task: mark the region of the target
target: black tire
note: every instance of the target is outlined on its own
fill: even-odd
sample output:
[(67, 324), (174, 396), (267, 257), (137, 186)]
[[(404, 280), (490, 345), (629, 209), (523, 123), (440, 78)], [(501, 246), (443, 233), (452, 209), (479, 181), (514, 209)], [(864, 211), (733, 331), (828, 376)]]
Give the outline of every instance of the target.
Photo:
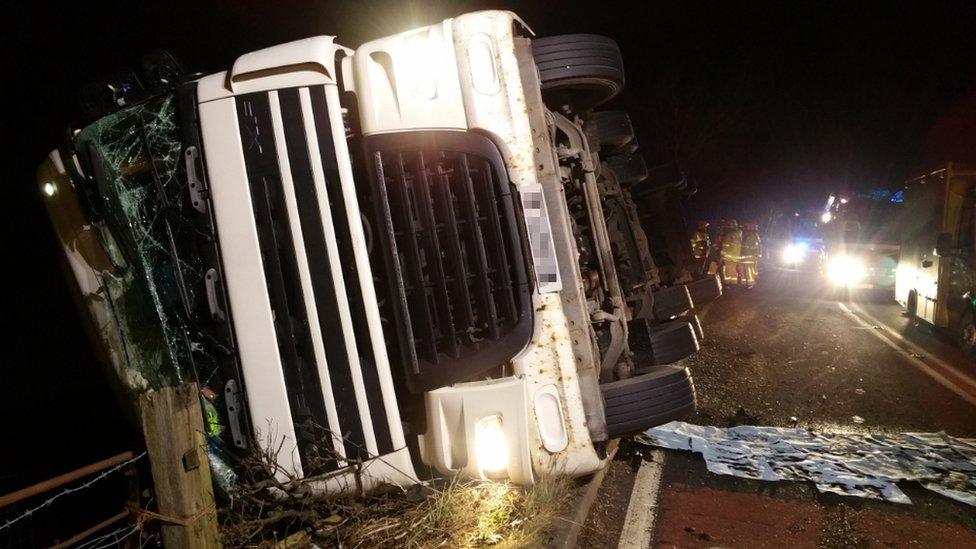
[(638, 141), (636, 137), (628, 143), (615, 152), (618, 154), (634, 154), (639, 149), (639, 145)]
[(961, 317), (955, 333), (957, 343), (968, 358), (972, 359), (976, 358), (976, 324), (972, 310), (968, 309)]
[(539, 72), (544, 99), (550, 106), (559, 107), (567, 105), (580, 112), (591, 109), (613, 98), (624, 88), (624, 70), (619, 48), (615, 41), (607, 37), (589, 34), (570, 34), (536, 39), (532, 42), (534, 58)]
[(712, 301), (722, 295), (722, 286), (721, 281), (718, 275), (710, 275), (706, 277), (686, 284), (693, 303), (699, 305)]
[(639, 155), (621, 154), (607, 158), (605, 164), (615, 175), (619, 184), (623, 187), (631, 186), (641, 182), (648, 177), (648, 170), (643, 158)]
[(696, 314), (687, 314), (676, 318), (671, 322), (683, 322), (687, 323), (692, 327), (699, 345), (699, 347), (704, 340), (704, 335), (702, 326), (700, 320)]
[(693, 308), (693, 301), (686, 285), (679, 285), (662, 288), (653, 293), (654, 318), (663, 321), (682, 314)]
[(686, 368), (667, 366), (655, 370), (646, 374), (601, 385), (604, 398), (606, 422), (609, 436), (614, 438), (638, 433), (655, 426), (682, 418), (695, 409), (696, 397), (694, 386), (690, 374)]
[(641, 191), (650, 193), (682, 188), (686, 185), (685, 176), (678, 164), (674, 162), (671, 162), (651, 168), (648, 172), (648, 176), (644, 183), (641, 184)]
[(694, 329), (690, 323), (682, 321), (671, 321), (660, 325), (650, 328), (648, 335), (650, 342), (652, 358), (655, 365), (672, 364), (690, 356), (701, 349)]
[(917, 311), (917, 292), (911, 291), (908, 296), (906, 306), (906, 316), (908, 319), (908, 329), (912, 329), (916, 328), (918, 322)]
[(587, 124), (591, 127), (592, 131), (599, 143), (601, 156), (605, 157), (620, 151), (622, 147), (626, 146), (634, 140), (635, 132), (630, 119), (626, 112), (620, 111), (599, 111), (591, 114), (587, 120)]

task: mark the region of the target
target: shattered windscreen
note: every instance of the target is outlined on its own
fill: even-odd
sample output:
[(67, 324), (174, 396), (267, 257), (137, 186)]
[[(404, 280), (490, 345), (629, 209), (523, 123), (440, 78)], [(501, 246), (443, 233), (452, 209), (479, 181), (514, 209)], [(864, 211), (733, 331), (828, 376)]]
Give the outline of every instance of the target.
[(95, 204), (102, 220), (96, 223), (115, 268), (103, 274), (104, 292), (122, 338), (127, 378), (122, 382), (130, 389), (137, 392), (194, 380), (205, 386), (217, 372), (217, 361), (212, 358), (215, 344), (193, 326), (193, 312), (206, 297), (200, 290), (205, 268), (196, 244), (202, 235), (193, 223), (186, 189), (180, 176), (183, 147), (173, 94), (166, 94), (109, 115), (88, 126), (76, 136), (75, 142), (79, 155), (88, 161), (97, 186)]

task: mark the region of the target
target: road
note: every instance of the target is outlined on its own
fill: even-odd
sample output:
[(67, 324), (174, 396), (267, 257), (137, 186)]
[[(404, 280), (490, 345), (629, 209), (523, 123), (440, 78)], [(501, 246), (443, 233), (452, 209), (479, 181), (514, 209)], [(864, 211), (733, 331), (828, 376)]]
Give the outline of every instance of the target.
[[(910, 326), (890, 296), (859, 292), (837, 294), (814, 284), (787, 284), (777, 279), (750, 289), (729, 287), (724, 296), (701, 311), (706, 337), (701, 352), (686, 361), (693, 372), (700, 408), (690, 422), (715, 426), (762, 425), (856, 432), (889, 433), (909, 431), (943, 431), (959, 437), (976, 437), (976, 368), (942, 335)], [(811, 483), (765, 482), (709, 474), (700, 455), (625, 445), (610, 470), (581, 538), (580, 546), (661, 547), (923, 547), (935, 546), (976, 547), (976, 510), (908, 483), (901, 486), (914, 504), (902, 505), (816, 492)]]

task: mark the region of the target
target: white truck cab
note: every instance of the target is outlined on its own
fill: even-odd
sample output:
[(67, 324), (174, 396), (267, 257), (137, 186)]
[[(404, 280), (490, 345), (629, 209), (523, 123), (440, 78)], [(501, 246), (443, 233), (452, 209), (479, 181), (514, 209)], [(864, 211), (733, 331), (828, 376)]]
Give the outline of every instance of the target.
[[(686, 290), (651, 307), (651, 282), (621, 285), (614, 248), (621, 230), (609, 231), (602, 197), (628, 198), (602, 159), (588, 117), (594, 106), (620, 91), (623, 70), (593, 88), (594, 79), (580, 73), (554, 85), (526, 26), (512, 12), (490, 11), (463, 15), (440, 23), (372, 41), (351, 51), (323, 35), (241, 55), (229, 70), (189, 81), (165, 81), (128, 96), (113, 95), (114, 106), (75, 130), (42, 166), (37, 177), (93, 330), (92, 338), (126, 392), (135, 393), (190, 379), (206, 386), (220, 418), (208, 434), (233, 452), (246, 452), (253, 443), (275, 456), (280, 480), (303, 480), (322, 492), (339, 493), (417, 482), (419, 466), (442, 473), (531, 484), (539, 474), (587, 475), (605, 465), (607, 441), (678, 417), (694, 408), (694, 389), (686, 367), (667, 365), (697, 350), (701, 332)], [(646, 320), (647, 356), (633, 352), (629, 326)], [(589, 103), (556, 107), (546, 102), (563, 101), (580, 82)], [(648, 257), (643, 234), (628, 235), (634, 254)], [(598, 47), (615, 51), (613, 42), (599, 36)]]

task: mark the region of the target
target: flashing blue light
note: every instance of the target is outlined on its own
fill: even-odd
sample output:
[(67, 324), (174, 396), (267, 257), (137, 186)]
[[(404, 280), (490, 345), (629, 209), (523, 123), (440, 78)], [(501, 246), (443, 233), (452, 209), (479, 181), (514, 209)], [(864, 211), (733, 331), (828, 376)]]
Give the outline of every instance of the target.
[(890, 196), (889, 200), (890, 202), (900, 204), (904, 202), (904, 190), (898, 190)]
[(890, 191), (884, 189), (876, 188), (871, 191), (869, 196), (872, 200), (879, 201), (884, 201), (889, 199), (891, 195)]

